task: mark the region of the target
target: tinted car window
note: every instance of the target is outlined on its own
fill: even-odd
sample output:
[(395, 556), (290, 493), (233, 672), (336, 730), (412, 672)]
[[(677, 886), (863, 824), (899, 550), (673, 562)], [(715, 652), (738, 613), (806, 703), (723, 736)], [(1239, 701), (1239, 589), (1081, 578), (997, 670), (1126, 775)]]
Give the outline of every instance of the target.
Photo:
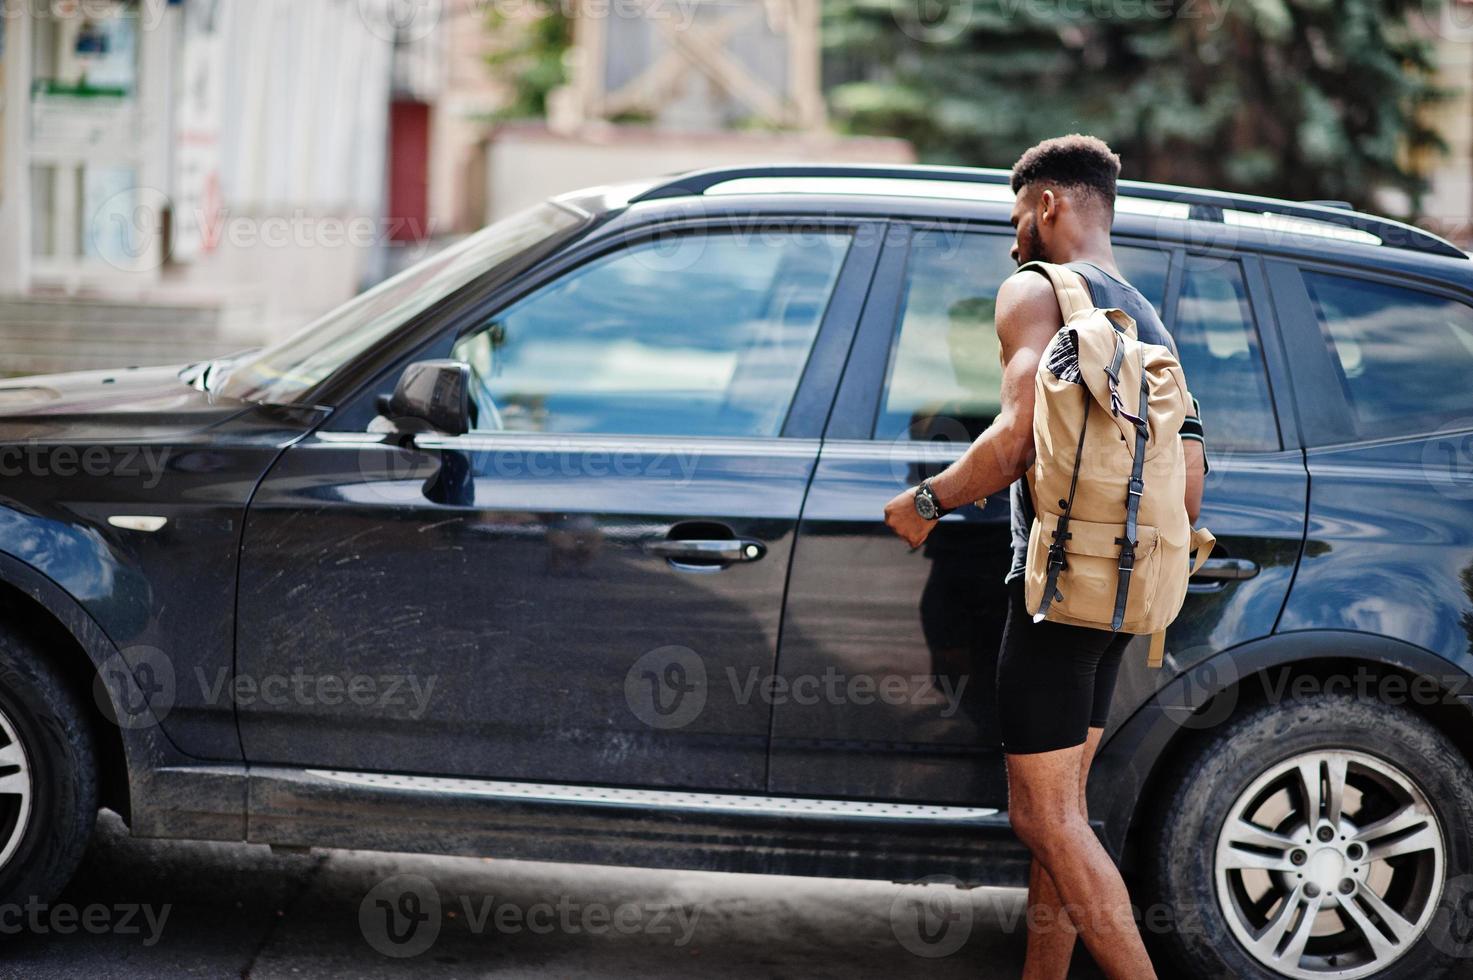
[(382, 283), (307, 326), (289, 338), (264, 350), (223, 362), (215, 376), (199, 382), (226, 397), (269, 402), (294, 402), (333, 372), (417, 316), (478, 277), (584, 223), (584, 217), (557, 204), (542, 204), (508, 217)]
[(950, 229), (916, 231), (910, 251), (899, 318), (899, 326), (874, 435), (881, 439), (909, 438), (968, 441), (988, 426), (999, 410), (1001, 371), (994, 319), (997, 288), (1017, 269), (1009, 254), (1013, 239), (999, 235), (960, 233)]
[(1117, 264), (1126, 280), (1136, 287), (1164, 320), (1164, 300), (1169, 263), (1167, 253), (1159, 249), (1129, 246), (1115, 246), (1113, 250)]
[(1192, 393), (1200, 402), (1209, 455), (1215, 450), (1270, 451), (1280, 448), (1263, 358), (1240, 263), (1216, 258), (1187, 257), (1172, 334)]
[(597, 259), (521, 300), (457, 342), (452, 355), (471, 365), (478, 430), (675, 435), (778, 436), (849, 244), (848, 235), (814, 231), (765, 230), (741, 235), (718, 233), (649, 242)]
[[(898, 332), (874, 436), (879, 439), (970, 441), (989, 425), (1000, 409), (1001, 366), (994, 319), (997, 288), (1017, 269), (1009, 254), (1014, 239), (998, 235), (960, 233), (949, 229), (917, 230), (908, 261)], [(1114, 253), (1123, 273), (1160, 311), (1168, 267), (1168, 255), (1159, 249), (1119, 246)]]
[(1307, 270), (1303, 276), (1322, 329), (1332, 349), (1357, 433), (1366, 438), (1420, 433), (1450, 418), (1468, 415), (1468, 379), (1473, 376), (1473, 309), (1462, 302), (1398, 286)]

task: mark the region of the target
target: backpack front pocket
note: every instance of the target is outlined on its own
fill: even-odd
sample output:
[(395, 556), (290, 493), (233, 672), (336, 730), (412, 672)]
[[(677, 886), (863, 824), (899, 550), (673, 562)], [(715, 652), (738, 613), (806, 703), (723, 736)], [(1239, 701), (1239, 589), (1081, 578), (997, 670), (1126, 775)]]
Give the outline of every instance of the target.
[[(1070, 536), (1064, 543), (1064, 564), (1058, 575), (1055, 595), (1046, 615), (1047, 620), (1110, 630), (1118, 587), (1120, 546), (1116, 540), (1124, 534), (1124, 524), (1092, 522), (1071, 518), (1067, 529)], [(1131, 625), (1146, 622), (1160, 575), (1159, 532), (1155, 526), (1140, 524), (1138, 528), (1136, 553), (1122, 629), (1131, 633)], [(1025, 588), (1027, 610), (1036, 615), (1041, 606), (1049, 572), (1050, 548), (1060, 515), (1044, 513), (1035, 518), (1030, 531)]]

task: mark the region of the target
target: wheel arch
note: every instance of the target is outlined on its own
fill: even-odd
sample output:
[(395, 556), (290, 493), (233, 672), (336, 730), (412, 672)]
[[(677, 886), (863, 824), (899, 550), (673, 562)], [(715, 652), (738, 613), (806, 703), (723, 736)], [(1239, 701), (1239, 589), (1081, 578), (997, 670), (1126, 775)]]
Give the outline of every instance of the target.
[(1173, 760), (1238, 712), (1278, 699), (1291, 699), (1303, 689), (1354, 693), (1374, 687), (1377, 694), (1399, 692), (1406, 706), (1426, 719), (1452, 740), (1466, 760), (1473, 761), (1473, 678), (1466, 665), (1455, 663), (1424, 649), (1392, 638), (1354, 631), (1316, 630), (1275, 634), (1216, 654), (1176, 676), (1109, 735), (1093, 768), (1090, 786), (1091, 813), (1102, 823), (1105, 842), (1111, 853), (1129, 864), (1141, 836), (1149, 830), (1138, 819), (1160, 795)]
[[(164, 761), (173, 749), (163, 743), (157, 724), (127, 729), (108, 720), (96, 698), (100, 689), (112, 700), (120, 693), (142, 699), (137, 689), (118, 691), (118, 685), (95, 685), (95, 680), (109, 659), (120, 656), (117, 648), (79, 602), (48, 577), (12, 555), (0, 552), (0, 617), (37, 644), (63, 676), (87, 714), (96, 744), (102, 804), (130, 818), (133, 807), (133, 792), (139, 776)], [(116, 703), (112, 705), (115, 717), (119, 717)], [(131, 675), (125, 675), (125, 682), (131, 685)]]

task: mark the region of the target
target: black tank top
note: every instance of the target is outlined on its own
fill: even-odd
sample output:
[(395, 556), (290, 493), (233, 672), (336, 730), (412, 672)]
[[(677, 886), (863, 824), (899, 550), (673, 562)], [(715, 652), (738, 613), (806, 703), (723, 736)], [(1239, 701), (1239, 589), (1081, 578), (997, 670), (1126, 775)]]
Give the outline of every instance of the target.
[[(1176, 354), (1176, 346), (1150, 302), (1132, 285), (1115, 277), (1092, 262), (1067, 262), (1066, 267), (1080, 274), (1086, 281), (1094, 307), (1106, 309), (1118, 308), (1133, 318), (1136, 324), (1138, 337), (1141, 341), (1165, 346)], [(1015, 482), (1010, 489), (1011, 515), (1012, 562), (1005, 581), (1010, 581), (1022, 575), (1026, 568), (1027, 549), (1030, 526), (1034, 516), (1033, 508), (1025, 477)]]

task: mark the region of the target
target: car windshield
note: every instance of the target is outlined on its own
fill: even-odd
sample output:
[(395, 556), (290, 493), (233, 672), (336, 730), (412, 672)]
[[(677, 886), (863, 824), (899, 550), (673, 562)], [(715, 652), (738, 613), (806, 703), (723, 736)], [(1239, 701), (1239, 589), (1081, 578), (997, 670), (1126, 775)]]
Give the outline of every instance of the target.
[(275, 345), (206, 367), (194, 375), (194, 382), (224, 396), (253, 402), (291, 403), (400, 326), (468, 283), (531, 247), (584, 222), (586, 215), (555, 203), (544, 203), (506, 218), (372, 288)]

